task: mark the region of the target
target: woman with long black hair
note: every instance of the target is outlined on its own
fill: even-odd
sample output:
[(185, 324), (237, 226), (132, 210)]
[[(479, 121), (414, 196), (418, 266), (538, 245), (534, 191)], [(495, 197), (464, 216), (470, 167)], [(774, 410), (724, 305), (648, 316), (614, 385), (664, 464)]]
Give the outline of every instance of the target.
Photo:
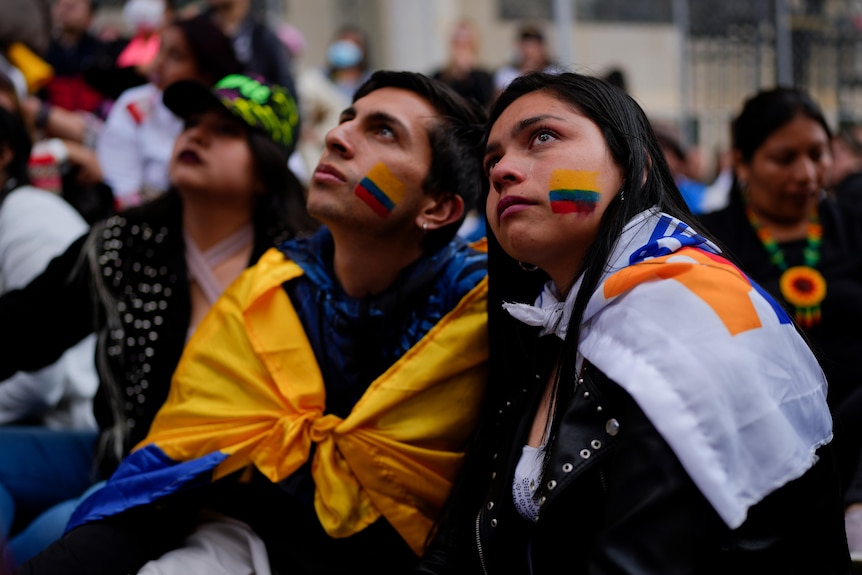
[(838, 484), (831, 451), (832, 428), (823, 373), (790, 316), (723, 254), (718, 244), (697, 226), (674, 183), (646, 114), (628, 95), (597, 78), (565, 73), (557, 76), (538, 73), (516, 79), (493, 106), (486, 134), (484, 165), (488, 183), (490, 369), (486, 416), (436, 537), (423, 558), (422, 573), (558, 573), (561, 565), (570, 573), (848, 573), (849, 563)]

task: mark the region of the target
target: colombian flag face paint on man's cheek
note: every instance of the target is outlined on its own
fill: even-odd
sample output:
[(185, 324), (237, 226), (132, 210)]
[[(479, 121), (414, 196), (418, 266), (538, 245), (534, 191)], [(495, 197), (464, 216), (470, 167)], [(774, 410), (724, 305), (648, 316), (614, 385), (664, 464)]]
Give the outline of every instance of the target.
[(597, 180), (598, 172), (558, 169), (552, 172), (549, 188), (551, 208), (554, 213), (563, 214), (573, 213), (590, 214), (596, 209), (600, 195), (598, 191)]
[(355, 195), (361, 199), (376, 213), (382, 217), (387, 217), (401, 200), (405, 194), (406, 186), (382, 163), (377, 163), (354, 189)]

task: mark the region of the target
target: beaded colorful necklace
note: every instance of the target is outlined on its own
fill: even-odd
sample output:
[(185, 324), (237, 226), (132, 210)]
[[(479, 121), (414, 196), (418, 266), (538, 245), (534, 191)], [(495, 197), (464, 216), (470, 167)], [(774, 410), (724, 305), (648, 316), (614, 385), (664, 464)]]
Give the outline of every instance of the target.
[(796, 318), (800, 325), (807, 329), (819, 325), (821, 318), (821, 310), (820, 305), (826, 294), (826, 280), (816, 267), (820, 259), (820, 246), (822, 242), (822, 228), (816, 208), (812, 209), (807, 228), (807, 244), (803, 251), (805, 265), (788, 267), (783, 252), (768, 230), (760, 222), (754, 214), (750, 206), (746, 206), (747, 216), (759, 239), (770, 256), (770, 261), (783, 272), (779, 280), (779, 288), (786, 301), (794, 306)]

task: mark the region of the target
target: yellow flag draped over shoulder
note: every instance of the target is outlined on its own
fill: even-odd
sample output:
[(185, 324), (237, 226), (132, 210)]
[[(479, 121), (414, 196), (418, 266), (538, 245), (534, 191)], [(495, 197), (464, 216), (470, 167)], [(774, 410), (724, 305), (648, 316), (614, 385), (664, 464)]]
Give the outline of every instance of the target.
[(274, 248), (224, 293), (193, 335), (176, 370), (169, 397), (153, 423), (149, 435), (126, 460), (104, 489), (80, 505), (68, 528), (154, 500), (209, 476), (214, 480), (253, 464), (274, 483), (288, 477), (308, 459), (312, 443), (317, 444), (311, 470), (316, 485), (315, 508), (324, 529), (333, 537), (348, 537), (384, 516), (418, 554), (460, 466), (464, 444), (473, 430), (484, 391), (487, 354), (486, 308), (487, 277), (480, 282), (412, 348), (369, 386), (350, 414), (344, 419), (325, 413), (325, 386), (312, 349), (282, 284), (304, 272)]

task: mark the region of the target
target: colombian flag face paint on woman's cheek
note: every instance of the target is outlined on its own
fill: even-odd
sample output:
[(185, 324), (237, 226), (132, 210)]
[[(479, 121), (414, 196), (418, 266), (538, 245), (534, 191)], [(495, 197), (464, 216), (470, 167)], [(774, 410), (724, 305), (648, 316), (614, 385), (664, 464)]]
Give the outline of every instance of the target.
[(377, 214), (382, 217), (387, 217), (394, 209), (404, 196), (406, 187), (383, 163), (377, 163), (354, 189), (355, 195), (361, 199)]
[(549, 189), (551, 208), (554, 213), (563, 214), (575, 213), (588, 215), (596, 209), (600, 195), (598, 191), (597, 180), (598, 172), (561, 169), (552, 171)]

